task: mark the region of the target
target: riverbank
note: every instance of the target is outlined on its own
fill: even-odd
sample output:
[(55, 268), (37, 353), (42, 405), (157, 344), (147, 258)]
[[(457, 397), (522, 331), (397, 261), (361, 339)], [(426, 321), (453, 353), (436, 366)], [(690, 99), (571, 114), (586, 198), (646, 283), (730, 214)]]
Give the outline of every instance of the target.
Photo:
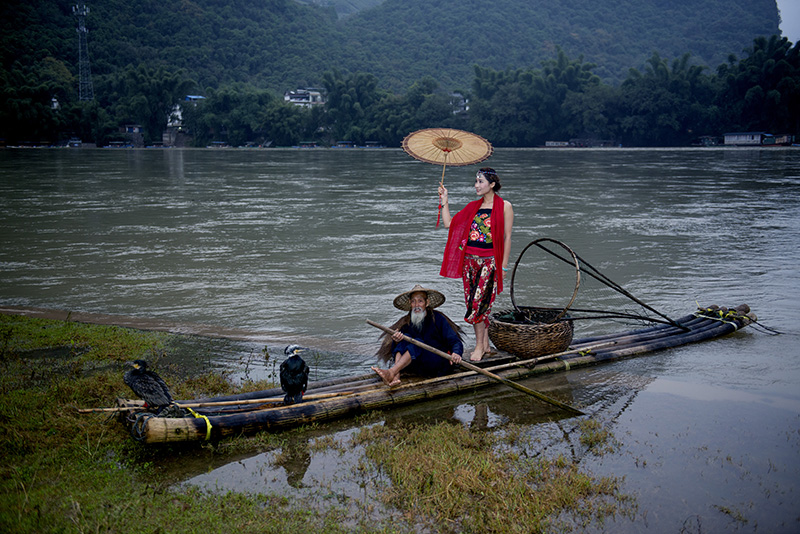
[[(99, 414), (79, 415), (76, 408), (110, 406), (116, 396), (130, 396), (121, 380), (125, 361), (139, 357), (151, 360), (179, 399), (265, 388), (264, 382), (232, 383), (225, 375), (211, 372), (189, 376), (181, 369), (158, 365), (176, 334), (0, 313), (0, 366), (0, 451), (4, 458), (0, 487), (0, 530), (20, 532), (151, 532), (165, 530), (172, 532), (356, 532), (554, 532), (577, 522), (591, 522), (632, 509), (631, 500), (620, 493), (615, 477), (594, 478), (580, 470), (579, 464), (561, 455), (532, 454), (537, 438), (518, 425), (505, 425), (502, 430), (476, 430), (450, 423), (386, 423), (380, 414), (371, 414), (346, 438), (332, 437), (313, 428), (234, 439), (203, 446), (146, 448), (134, 442), (117, 422)], [(211, 454), (230, 461), (262, 452), (285, 456), (287, 442), (299, 437), (310, 442), (313, 451), (350, 451), (354, 476), (375, 489), (359, 504), (332, 495), (290, 499), (280, 493), (214, 492), (175, 483), (175, 474), (164, 466), (198, 454)], [(598, 422), (580, 422), (580, 446), (599, 455), (615, 441)]]
[[(15, 315), (21, 315), (25, 317), (101, 325), (110, 325), (147, 331), (154, 331), (186, 335), (195, 335), (213, 338), (222, 338), (241, 341), (250, 341), (258, 337), (263, 337), (265, 333), (258, 333), (246, 330), (227, 327), (223, 328), (209, 325), (183, 323), (154, 318), (103, 314), (80, 311), (42, 308), (25, 306), (0, 306), (0, 314)], [(284, 341), (285, 337), (278, 333), (273, 333), (272, 339), (277, 342)]]

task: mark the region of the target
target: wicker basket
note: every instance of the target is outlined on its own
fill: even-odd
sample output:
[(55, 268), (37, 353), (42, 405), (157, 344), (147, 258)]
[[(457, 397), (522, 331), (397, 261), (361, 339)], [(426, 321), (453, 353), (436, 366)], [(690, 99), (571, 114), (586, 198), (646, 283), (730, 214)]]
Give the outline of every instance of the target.
[(497, 348), (522, 358), (533, 358), (566, 350), (569, 346), (573, 338), (573, 324), (560, 310), (545, 310), (523, 307), (515, 309), (504, 310), (494, 313), (490, 316), (488, 334), (491, 341)]
[[(576, 298), (580, 285), (580, 265), (574, 252), (563, 242), (548, 238), (540, 238), (530, 243), (522, 250), (511, 274), (510, 294), (513, 308), (490, 314), (488, 332), (490, 340), (497, 348), (522, 358), (533, 358), (566, 350), (573, 339), (573, 325), (567, 314), (569, 308)], [(514, 293), (514, 284), (517, 270), (525, 252), (536, 246), (575, 267), (575, 287), (566, 305), (562, 308), (525, 307), (517, 305)]]

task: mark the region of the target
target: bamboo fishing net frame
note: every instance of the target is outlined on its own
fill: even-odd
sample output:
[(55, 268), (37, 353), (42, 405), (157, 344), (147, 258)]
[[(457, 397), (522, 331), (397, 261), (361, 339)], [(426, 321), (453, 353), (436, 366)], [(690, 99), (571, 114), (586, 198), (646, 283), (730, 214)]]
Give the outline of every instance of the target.
[[(596, 319), (616, 319), (624, 322), (653, 323), (662, 323), (688, 331), (687, 327), (642, 301), (598, 270), (564, 243), (550, 238), (540, 238), (531, 242), (523, 249), (515, 263), (512, 273), (510, 294), (513, 308), (493, 313), (489, 320), (489, 337), (498, 349), (520, 356), (533, 357), (565, 350), (571, 342), (573, 334), (573, 322), (577, 320)], [(557, 278), (562, 284), (559, 290), (569, 293), (569, 272), (575, 271), (575, 281), (567, 304), (563, 306), (520, 306), (515, 295), (515, 284), (523, 255), (533, 247), (544, 252), (556, 265), (548, 264), (548, 269), (557, 271)], [(611, 289), (613, 294), (639, 306), (638, 310), (626, 310), (621, 306), (619, 310), (578, 308), (574, 306), (582, 281), (598, 281), (601, 288)], [(567, 267), (563, 271), (555, 267), (561, 262)], [(582, 279), (582, 273), (589, 277)]]
[[(543, 250), (558, 259), (570, 265), (577, 265), (580, 271), (638, 305), (645, 310), (655, 314), (659, 318), (645, 315), (614, 310), (607, 310), (576, 308), (572, 306), (578, 291), (577, 284), (572, 299), (567, 307), (573, 312), (569, 320), (592, 319), (623, 319), (666, 324), (687, 330), (683, 325), (639, 299), (617, 283), (612, 280), (564, 244), (550, 239), (538, 239), (527, 246), (523, 251), (535, 244)], [(540, 243), (548, 241), (558, 243), (569, 251), (569, 255), (561, 255), (559, 251), (548, 248)], [(554, 308), (533, 307), (538, 310), (551, 310)], [(512, 302), (514, 301), (513, 290), (513, 274), (511, 294)], [(582, 316), (576, 315), (581, 313), (590, 315)], [(521, 254), (516, 264), (523, 258)]]
[[(549, 238), (540, 238), (530, 243), (521, 251), (512, 271), (510, 293), (513, 309), (499, 311), (490, 315), (488, 332), (490, 340), (499, 349), (521, 357), (531, 358), (563, 351), (568, 348), (572, 340), (574, 331), (572, 322), (569, 318), (568, 312), (580, 289), (581, 275), (580, 265), (576, 254), (565, 243)], [(514, 291), (517, 270), (526, 251), (535, 245), (548, 252), (545, 242), (562, 249), (575, 271), (575, 285), (568, 302), (563, 308), (549, 309), (519, 306), (516, 301)]]

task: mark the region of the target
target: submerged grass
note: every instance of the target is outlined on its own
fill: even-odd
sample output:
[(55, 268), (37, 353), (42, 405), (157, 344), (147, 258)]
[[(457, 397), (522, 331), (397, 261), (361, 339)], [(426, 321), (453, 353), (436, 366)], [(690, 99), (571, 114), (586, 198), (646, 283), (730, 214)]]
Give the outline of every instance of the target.
[[(472, 431), (454, 423), (390, 427), (364, 416), (362, 429), (354, 434), (349, 445), (365, 452), (353, 470), (379, 472), (385, 477), (381, 498), (389, 507), (404, 514), (406, 522), (363, 514), (357, 515), (334, 499), (322, 502), (311, 497), (288, 499), (280, 495), (230, 493), (222, 495), (171, 485), (154, 465), (166, 458), (197, 450), (198, 445), (148, 448), (135, 443), (122, 426), (100, 414), (80, 415), (77, 407), (111, 406), (115, 397), (130, 395), (121, 380), (122, 362), (137, 358), (157, 359), (169, 348), (169, 334), (0, 314), (0, 496), (0, 532), (40, 533), (59, 532), (242, 532), (418, 532), (426, 529), (439, 532), (551, 532), (561, 528), (550, 519), (572, 509), (582, 516), (618, 514), (625, 501), (614, 478), (593, 479), (563, 456), (549, 458), (520, 453), (535, 441), (524, 429), (512, 425), (500, 432)], [(268, 387), (272, 384), (246, 382), (236, 387), (220, 374), (181, 377), (167, 365), (164, 377), (179, 398)], [(251, 451), (277, 451), (296, 433), (319, 433), (319, 428), (307, 428), (280, 434), (264, 433), (210, 445), (218, 455), (238, 455)], [(610, 437), (599, 428), (587, 426), (587, 448), (601, 450)], [(329, 437), (315, 438), (311, 453), (332, 450), (342, 452), (345, 445)]]
[(393, 428), (376, 426), (363, 430), (357, 441), (366, 443), (367, 455), (392, 482), (384, 490), (384, 501), (405, 510), (410, 514), (435, 520), (437, 530), (451, 532), (552, 532), (567, 525), (556, 526), (551, 519), (567, 510), (585, 518), (595, 517), (599, 519), (617, 513), (625, 513), (629, 508), (629, 499), (619, 492), (619, 480), (608, 477), (595, 479), (579, 470), (577, 464), (561, 455), (551, 459), (541, 455), (533, 458), (517, 453), (518, 447), (508, 448), (509, 441), (520, 444), (521, 436), (515, 431), (508, 434), (472, 431), (459, 424), (441, 423), (434, 425), (412, 425)]

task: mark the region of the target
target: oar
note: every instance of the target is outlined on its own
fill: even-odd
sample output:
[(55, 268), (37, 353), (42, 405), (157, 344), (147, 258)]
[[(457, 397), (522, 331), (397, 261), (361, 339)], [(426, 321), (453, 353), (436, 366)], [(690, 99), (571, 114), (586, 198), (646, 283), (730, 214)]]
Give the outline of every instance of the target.
[[(483, 369), (462, 359), (459, 363), (461, 366), (489, 377), (503, 384), (558, 407), (575, 415), (585, 415), (585, 413), (573, 407), (551, 398), (545, 395)], [(454, 358), (451, 355), (431, 346), (403, 334), (403, 339), (450, 361)], [(367, 319), (367, 323), (391, 335), (397, 331), (374, 322)]]
[[(174, 404), (180, 407), (195, 408), (260, 404), (271, 404), (284, 403), (283, 398), (275, 397), (270, 398), (224, 401), (214, 401), (194, 403), (184, 403), (176, 402)], [(135, 407), (113, 407), (111, 408), (98, 408), (78, 409), (78, 413), (116, 412), (129, 410)], [(308, 401), (324, 399), (339, 396), (347, 395), (351, 393), (350, 391), (341, 392), (309, 395), (304, 396), (304, 401)]]

